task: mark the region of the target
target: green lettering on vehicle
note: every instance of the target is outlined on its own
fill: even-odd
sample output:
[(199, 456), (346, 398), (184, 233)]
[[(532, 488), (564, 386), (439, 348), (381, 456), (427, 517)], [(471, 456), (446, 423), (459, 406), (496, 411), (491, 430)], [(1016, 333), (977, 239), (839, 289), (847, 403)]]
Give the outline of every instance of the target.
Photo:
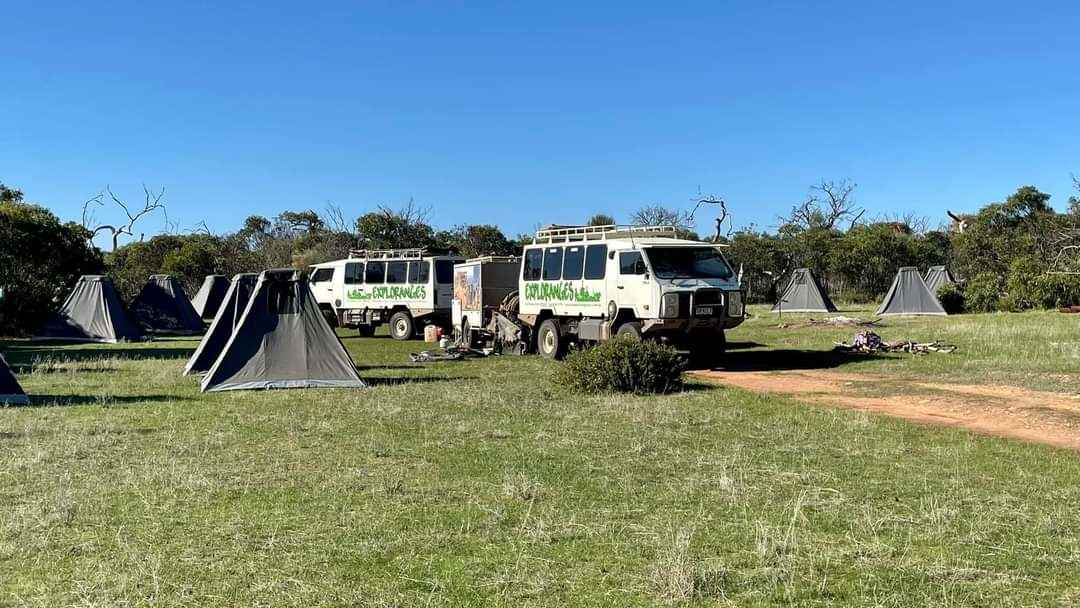
[(386, 300), (404, 299), (405, 300), (417, 300), (426, 298), (426, 287), (422, 285), (410, 286), (405, 286), (393, 285), (391, 286), (379, 286), (371, 287), (369, 292), (364, 288), (360, 288), (349, 290), (346, 294), (347, 299), (351, 301)]
[(525, 300), (581, 303), (588, 304), (601, 302), (602, 293), (598, 291), (591, 291), (586, 287), (576, 288), (569, 282), (556, 283), (538, 282), (530, 282), (525, 287)]

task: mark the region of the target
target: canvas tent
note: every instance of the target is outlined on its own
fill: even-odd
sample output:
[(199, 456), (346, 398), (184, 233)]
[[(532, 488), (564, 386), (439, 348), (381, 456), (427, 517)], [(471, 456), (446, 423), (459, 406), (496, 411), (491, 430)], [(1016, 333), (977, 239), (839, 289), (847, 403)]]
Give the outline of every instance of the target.
[(930, 292), (936, 296), (939, 288), (946, 284), (956, 284), (955, 279), (946, 266), (931, 266), (926, 276), (925, 281)]
[(82, 276), (58, 313), (51, 319), (34, 339), (110, 343), (139, 340), (143, 338), (141, 330), (130, 320), (112, 282), (108, 277), (99, 275)]
[(202, 381), (202, 391), (256, 389), (335, 387), (341, 388), (364, 387), (356, 368), (341, 342), (324, 318), (306, 281), (296, 270), (268, 270), (261, 274), (241, 317), (222, 353)]
[(17, 381), (12, 371), (1, 354), (0, 356), (0, 405), (25, 405), (29, 403), (27, 396)]
[(810, 269), (806, 268), (795, 269), (790, 282), (771, 311), (776, 312), (836, 312), (837, 310), (826, 292)]
[(935, 296), (928, 288), (917, 268), (913, 267), (901, 267), (898, 272), (889, 290), (877, 311), (876, 315), (943, 315), (947, 314)]
[(201, 333), (204, 328), (203, 321), (196, 312), (179, 282), (172, 275), (152, 275), (130, 307), (134, 319), (147, 330), (154, 333), (166, 334), (189, 335)]
[(208, 275), (192, 300), (192, 305), (198, 315), (205, 320), (214, 319), (230, 286), (230, 280), (225, 275)]
[(184, 374), (204, 373), (209, 370), (220, 355), (240, 320), (257, 281), (258, 274), (236, 274), (229, 285), (222, 302), (207, 332), (186, 365)]

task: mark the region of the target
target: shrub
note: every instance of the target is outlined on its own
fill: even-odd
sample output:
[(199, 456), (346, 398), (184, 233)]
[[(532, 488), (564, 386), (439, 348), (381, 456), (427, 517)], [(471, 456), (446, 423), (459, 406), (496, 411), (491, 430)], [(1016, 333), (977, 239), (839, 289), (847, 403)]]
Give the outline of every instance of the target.
[(1049, 273), (1040, 276), (1035, 280), (1042, 306), (1048, 308), (1056, 308), (1067, 306), (1080, 305), (1080, 275), (1060, 273)]
[(970, 311), (979, 312), (992, 312), (997, 310), (1001, 294), (1001, 289), (998, 276), (993, 273), (979, 273), (968, 281), (964, 291), (966, 308)]
[(952, 314), (957, 314), (965, 311), (965, 298), (963, 290), (956, 283), (946, 283), (938, 288), (936, 295), (940, 303), (947, 313)]
[(567, 356), (558, 373), (560, 382), (582, 393), (626, 393), (645, 394), (668, 393), (681, 388), (684, 362), (674, 348), (647, 341), (638, 341), (627, 338), (616, 338), (593, 348), (575, 350)]

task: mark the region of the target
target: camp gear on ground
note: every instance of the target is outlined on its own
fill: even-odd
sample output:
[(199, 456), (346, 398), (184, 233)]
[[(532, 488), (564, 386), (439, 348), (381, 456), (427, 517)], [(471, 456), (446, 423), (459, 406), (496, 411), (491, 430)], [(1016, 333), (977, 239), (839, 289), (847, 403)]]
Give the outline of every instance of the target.
[(230, 286), (230, 280), (225, 275), (208, 275), (192, 300), (192, 305), (196, 312), (202, 319), (209, 320), (215, 318), (220, 307)]
[(207, 332), (185, 366), (184, 374), (204, 373), (210, 369), (223, 351), (236, 326), (239, 322), (258, 280), (258, 274), (246, 273), (235, 275), (228, 287), (223, 300)]
[(436, 362), (443, 361), (459, 361), (469, 357), (486, 357), (494, 354), (492, 349), (477, 349), (461, 346), (454, 346), (452, 345), (440, 350), (428, 350), (409, 354), (410, 360), (414, 363)]
[(29, 403), (29, 399), (19, 384), (11, 369), (1, 354), (0, 356), (0, 405), (25, 405)]
[(340, 340), (325, 320), (313, 295), (301, 274), (291, 269), (265, 271), (261, 274), (241, 317), (221, 354), (202, 381), (201, 388), (204, 392), (229, 390), (327, 387), (332, 388), (360, 388), (366, 386)]
[(932, 266), (929, 269), (925, 278), (925, 282), (930, 292), (936, 296), (940, 287), (947, 284), (956, 284), (957, 282), (946, 266)]
[(872, 331), (867, 330), (856, 333), (850, 344), (843, 342), (835, 343), (834, 350), (842, 352), (869, 354), (884, 352), (905, 352), (916, 355), (928, 354), (932, 352), (949, 353), (956, 351), (957, 346), (937, 341), (920, 343), (909, 340), (903, 340), (887, 342)]
[(182, 335), (201, 334), (204, 329), (204, 323), (195, 310), (179, 282), (172, 275), (152, 275), (130, 307), (133, 318), (144, 328), (152, 333)]
[(81, 278), (58, 312), (33, 339), (44, 340), (114, 343), (125, 341), (135, 341), (143, 339), (142, 331), (128, 316), (112, 282), (108, 277), (99, 275), (86, 275)]
[(918, 271), (916, 267), (901, 267), (898, 272), (887, 294), (875, 314), (880, 315), (943, 315), (947, 314), (936, 297), (929, 289)]
[(808, 268), (801, 268), (795, 270), (790, 281), (776, 304), (772, 308), (772, 312), (836, 312), (837, 310), (835, 306), (813, 272)]

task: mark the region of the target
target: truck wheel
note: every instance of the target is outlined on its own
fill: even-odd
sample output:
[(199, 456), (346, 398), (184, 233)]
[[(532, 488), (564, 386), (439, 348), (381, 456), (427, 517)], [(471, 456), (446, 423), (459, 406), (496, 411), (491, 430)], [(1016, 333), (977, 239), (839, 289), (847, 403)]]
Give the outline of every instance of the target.
[(391, 337), (397, 340), (411, 340), (414, 336), (414, 325), (413, 320), (410, 314), (402, 311), (392, 315), (389, 322), (390, 328), (390, 333)]
[(360, 325), (355, 329), (357, 329), (358, 335), (362, 337), (372, 337), (375, 333), (376, 327), (372, 325)]
[(565, 345), (558, 322), (553, 319), (548, 319), (541, 323), (537, 335), (537, 349), (539, 354), (545, 358), (556, 359), (562, 356)]
[(641, 341), (643, 338), (643, 334), (641, 324), (635, 320), (621, 324), (616, 332), (616, 336), (618, 337), (630, 339), (637, 341)]

